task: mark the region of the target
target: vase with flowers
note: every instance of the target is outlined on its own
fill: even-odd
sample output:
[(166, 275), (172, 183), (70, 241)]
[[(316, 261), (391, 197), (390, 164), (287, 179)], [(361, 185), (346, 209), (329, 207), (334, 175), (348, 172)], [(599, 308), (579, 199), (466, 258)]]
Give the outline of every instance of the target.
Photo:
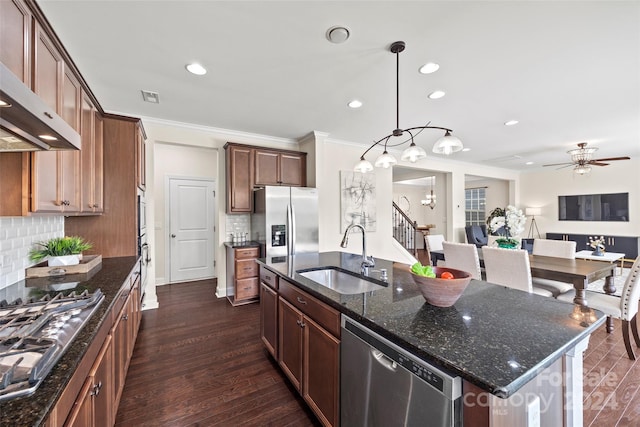
[(513, 249), (518, 247), (520, 242), (517, 238), (524, 230), (526, 221), (526, 217), (521, 210), (512, 205), (508, 205), (506, 209), (498, 208), (493, 209), (487, 219), (487, 226), (492, 234), (500, 236), (496, 241), (499, 247)]
[(593, 248), (594, 250), (591, 255), (598, 256), (604, 256), (605, 249), (604, 240), (604, 236), (595, 236), (591, 237), (590, 235), (589, 240), (589, 246)]

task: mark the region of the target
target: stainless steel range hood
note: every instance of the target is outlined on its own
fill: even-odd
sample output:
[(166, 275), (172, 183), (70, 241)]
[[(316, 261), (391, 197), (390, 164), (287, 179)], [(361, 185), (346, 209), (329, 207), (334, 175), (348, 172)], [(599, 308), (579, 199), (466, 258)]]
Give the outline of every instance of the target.
[(5, 152), (49, 150), (78, 150), (81, 146), (81, 136), (48, 106), (4, 65), (0, 61), (0, 102), (0, 125), (0, 152)]

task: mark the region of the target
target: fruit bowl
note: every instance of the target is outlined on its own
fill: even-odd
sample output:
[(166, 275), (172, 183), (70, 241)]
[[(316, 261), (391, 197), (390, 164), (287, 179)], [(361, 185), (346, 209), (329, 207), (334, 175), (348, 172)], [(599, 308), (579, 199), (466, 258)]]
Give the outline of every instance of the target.
[[(455, 269), (443, 267), (432, 267), (433, 271), (437, 277), (433, 278), (418, 275), (412, 272), (411, 275), (426, 301), (430, 304), (439, 307), (450, 307), (457, 301), (464, 291), (472, 278), (471, 274), (467, 272)], [(449, 272), (453, 274), (454, 279), (444, 279), (440, 278), (443, 272)]]

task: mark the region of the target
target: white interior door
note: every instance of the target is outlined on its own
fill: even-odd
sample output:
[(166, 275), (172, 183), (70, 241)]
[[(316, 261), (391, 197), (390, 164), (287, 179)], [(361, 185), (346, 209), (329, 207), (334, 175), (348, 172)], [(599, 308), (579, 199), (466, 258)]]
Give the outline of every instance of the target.
[(204, 279), (214, 277), (214, 262), (215, 256), (214, 249), (215, 217), (214, 219), (215, 191), (214, 181), (171, 178), (169, 184), (169, 247), (170, 269), (170, 283)]

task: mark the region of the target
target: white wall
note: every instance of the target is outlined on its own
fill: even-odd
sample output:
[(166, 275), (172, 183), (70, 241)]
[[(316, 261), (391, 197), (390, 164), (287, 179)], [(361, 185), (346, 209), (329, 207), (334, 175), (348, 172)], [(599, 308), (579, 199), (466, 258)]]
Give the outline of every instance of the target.
[[(557, 170), (551, 168), (529, 173), (522, 173), (520, 181), (520, 201), (523, 206), (536, 207), (542, 207), (542, 214), (536, 217), (536, 222), (542, 236), (549, 232), (601, 235), (623, 235), (640, 236), (640, 159), (632, 159), (625, 161), (611, 162), (610, 166), (594, 167), (589, 175), (577, 176), (568, 168)], [(617, 193), (620, 192), (629, 192), (630, 222), (558, 221), (558, 196), (601, 193)], [(530, 223), (527, 222), (527, 232)]]

